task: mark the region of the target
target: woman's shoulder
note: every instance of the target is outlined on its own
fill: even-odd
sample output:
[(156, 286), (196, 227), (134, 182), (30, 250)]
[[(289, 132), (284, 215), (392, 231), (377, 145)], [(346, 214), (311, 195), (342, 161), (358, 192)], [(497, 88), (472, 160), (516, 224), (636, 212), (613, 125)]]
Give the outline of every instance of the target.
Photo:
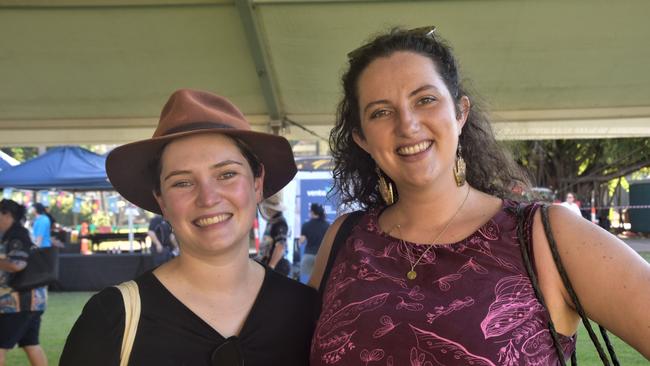
[[(106, 315), (113, 316), (123, 316), (124, 312), (124, 302), (122, 294), (118, 287), (119, 285), (107, 287), (98, 292), (89, 299), (84, 310), (88, 309), (94, 312), (99, 312)], [(140, 296), (142, 296), (142, 292), (156, 287), (156, 281), (152, 271), (147, 271), (133, 280), (138, 286)]]
[(275, 291), (280, 291), (286, 294), (289, 293), (301, 295), (308, 297), (317, 297), (317, 291), (312, 288), (293, 279), (287, 277), (265, 266), (266, 274), (266, 279), (264, 286)]
[(124, 313), (122, 296), (116, 286), (110, 286), (112, 287), (107, 287), (90, 297), (84, 308), (84, 313), (94, 314), (93, 315), (109, 317), (116, 316)]

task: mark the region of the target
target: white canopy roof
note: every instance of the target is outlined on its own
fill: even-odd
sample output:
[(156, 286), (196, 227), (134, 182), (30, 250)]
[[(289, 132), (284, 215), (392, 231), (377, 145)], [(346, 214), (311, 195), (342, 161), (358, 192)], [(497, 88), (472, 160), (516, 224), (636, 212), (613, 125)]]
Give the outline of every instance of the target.
[(497, 132), (503, 139), (650, 136), (650, 23), (650, 2), (645, 0), (595, 1), (578, 0), (546, 1), (485, 0), (481, 1), (408, 1), (269, 0), (0, 0), (0, 146), (121, 143), (151, 136), (160, 109), (173, 89), (184, 87), (207, 89), (231, 98), (261, 131), (273, 125), (286, 127), (279, 131), (290, 139), (309, 139), (315, 137), (286, 121), (293, 121), (326, 138), (334, 120), (335, 107), (340, 96), (339, 79), (346, 62), (346, 53), (362, 44), (369, 35), (396, 25), (411, 27), (434, 24), (455, 48), (465, 75), (492, 108)]

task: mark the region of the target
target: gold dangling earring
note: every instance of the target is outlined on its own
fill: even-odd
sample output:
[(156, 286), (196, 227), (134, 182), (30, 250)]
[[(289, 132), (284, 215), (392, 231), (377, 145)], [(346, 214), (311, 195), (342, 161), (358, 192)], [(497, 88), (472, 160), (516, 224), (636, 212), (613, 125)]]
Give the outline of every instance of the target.
[(464, 185), (466, 181), (466, 164), (462, 156), (462, 147), (459, 141), (457, 150), (457, 154), (453, 170), (454, 177), (456, 182), (457, 186), (460, 187)]
[(381, 196), (385, 203), (389, 206), (394, 203), (394, 196), (392, 184), (393, 183), (387, 182), (377, 165), (376, 172), (378, 176), (378, 188)]

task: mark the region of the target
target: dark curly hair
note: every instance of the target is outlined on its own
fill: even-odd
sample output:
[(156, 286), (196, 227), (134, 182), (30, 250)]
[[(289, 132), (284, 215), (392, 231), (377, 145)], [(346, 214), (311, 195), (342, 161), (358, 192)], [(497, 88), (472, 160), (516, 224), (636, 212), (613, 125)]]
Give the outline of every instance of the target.
[(472, 104), (459, 141), (462, 146), (462, 155), (467, 165), (466, 179), (472, 187), (489, 194), (504, 198), (512, 196), (512, 188), (516, 185), (528, 187), (528, 180), (509, 154), (495, 139), (488, 116), (478, 100), (473, 99), (469, 92), (461, 83), (457, 62), (449, 45), (435, 34), (424, 34), (395, 27), (391, 31), (376, 36), (366, 45), (351, 53), (348, 68), (342, 78), (344, 96), (338, 106), (335, 126), (331, 132), (329, 143), (335, 166), (333, 171), (334, 181), (333, 191), (345, 205), (358, 204), (365, 209), (377, 207), (384, 205), (378, 190), (378, 179), (375, 169), (376, 165), (371, 156), (356, 144), (353, 139), (354, 131), (362, 136), (357, 86), (360, 75), (372, 61), (378, 58), (387, 57), (398, 51), (408, 51), (420, 54), (431, 59), (455, 102), (456, 114), (460, 113), (460, 101), (463, 96), (467, 96)]

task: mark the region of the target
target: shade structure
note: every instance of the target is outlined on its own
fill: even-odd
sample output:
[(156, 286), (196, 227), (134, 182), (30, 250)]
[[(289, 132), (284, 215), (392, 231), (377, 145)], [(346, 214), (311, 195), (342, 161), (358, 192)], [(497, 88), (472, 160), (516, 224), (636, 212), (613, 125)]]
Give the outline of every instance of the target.
[(80, 144), (122, 144), (150, 137), (157, 124), (160, 110), (173, 90), (186, 87), (212, 91), (233, 101), (244, 113), (256, 130), (265, 131), (281, 126), (280, 133), (290, 140), (319, 140), (323, 153), (341, 95), (340, 77), (347, 66), (347, 53), (363, 44), (372, 34), (398, 26), (409, 28), (436, 25), (438, 34), (450, 41), (459, 59), (463, 75), (491, 109), (497, 136), (504, 139), (552, 139), (650, 136), (650, 47), (641, 46), (650, 40), (650, 0), (591, 1), (579, 0), (547, 1), (321, 0), (0, 0), (0, 146), (46, 146)]
[(0, 172), (0, 188), (9, 187), (21, 189), (40, 190), (53, 189), (75, 191), (106, 190), (114, 189), (107, 178), (105, 168), (105, 156), (99, 155), (85, 149), (75, 146), (63, 146), (52, 149), (41, 155), (17, 166), (5, 169)]

